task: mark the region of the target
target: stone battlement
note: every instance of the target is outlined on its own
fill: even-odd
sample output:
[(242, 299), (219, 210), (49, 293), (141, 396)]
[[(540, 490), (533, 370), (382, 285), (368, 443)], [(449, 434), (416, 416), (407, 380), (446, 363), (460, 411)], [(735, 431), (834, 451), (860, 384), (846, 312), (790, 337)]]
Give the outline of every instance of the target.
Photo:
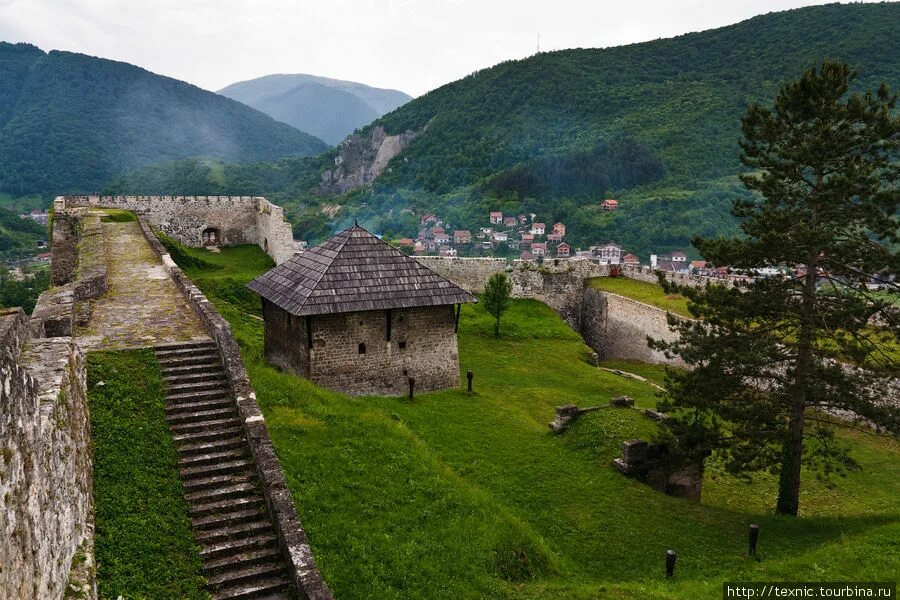
[(256, 244), (272, 257), (277, 264), (288, 261), (295, 253), (291, 224), (285, 220), (282, 208), (259, 196), (146, 196), (135, 195), (114, 196), (58, 196), (54, 202), (55, 213), (76, 207), (109, 208), (128, 210), (145, 217), (152, 226), (166, 235), (188, 246), (197, 247), (213, 245)]

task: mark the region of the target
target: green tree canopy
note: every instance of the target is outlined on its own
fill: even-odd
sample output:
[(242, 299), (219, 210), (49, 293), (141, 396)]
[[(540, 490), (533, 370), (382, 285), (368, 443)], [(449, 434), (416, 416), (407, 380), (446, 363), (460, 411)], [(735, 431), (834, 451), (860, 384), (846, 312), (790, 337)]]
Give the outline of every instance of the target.
[[(875, 92), (847, 94), (856, 73), (845, 64), (828, 60), (781, 88), (772, 109), (752, 104), (743, 120), (742, 160), (749, 170), (742, 178), (746, 187), (761, 194), (762, 200), (738, 199), (732, 208), (745, 234), (742, 238), (696, 239), (693, 243), (708, 262), (751, 271), (767, 267), (788, 267), (791, 276), (754, 279), (752, 283), (729, 290), (719, 286), (678, 289), (689, 298), (692, 313), (702, 321), (670, 321), (681, 336), (677, 343), (650, 342), (655, 347), (681, 357), (691, 369), (669, 373), (665, 409), (673, 413), (666, 432), (678, 454), (696, 459), (719, 450), (734, 473), (770, 468), (782, 475), (777, 506), (779, 513), (798, 514), (801, 464), (829, 473), (854, 464), (833, 433), (835, 415), (849, 415), (900, 434), (900, 408), (884, 401), (898, 367), (893, 356), (884, 351), (884, 338), (900, 339), (900, 319), (895, 305), (869, 290), (874, 281), (897, 292), (899, 286), (886, 275), (898, 273), (898, 150), (900, 146), (900, 120), (894, 114), (896, 98), (884, 84)], [(835, 354), (853, 361), (859, 368), (834, 359)]]
[(508, 309), (512, 290), (512, 284), (508, 276), (504, 273), (494, 273), (485, 284), (485, 288), (481, 300), (487, 312), (495, 317), (495, 336), (500, 338), (500, 323), (502, 314)]

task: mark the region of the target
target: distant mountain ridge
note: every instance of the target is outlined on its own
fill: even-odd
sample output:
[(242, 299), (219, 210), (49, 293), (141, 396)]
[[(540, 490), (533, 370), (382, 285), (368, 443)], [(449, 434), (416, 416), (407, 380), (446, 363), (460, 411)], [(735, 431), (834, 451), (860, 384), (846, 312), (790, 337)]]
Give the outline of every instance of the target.
[(68, 52), (54, 51), (47, 53), (32, 45), (0, 43), (0, 191), (22, 195), (32, 193), (56, 194), (95, 191), (114, 177), (148, 164), (196, 156), (208, 156), (238, 163), (264, 161), (317, 154), (327, 150), (325, 142), (240, 103), (178, 80), (154, 74), (135, 65)]
[(398, 90), (377, 88), (354, 82), (303, 74), (274, 74), (233, 84), (221, 89), (218, 93), (248, 105), (298, 129), (316, 136), (335, 146), (355, 130), (368, 124), (409, 101), (412, 97)]

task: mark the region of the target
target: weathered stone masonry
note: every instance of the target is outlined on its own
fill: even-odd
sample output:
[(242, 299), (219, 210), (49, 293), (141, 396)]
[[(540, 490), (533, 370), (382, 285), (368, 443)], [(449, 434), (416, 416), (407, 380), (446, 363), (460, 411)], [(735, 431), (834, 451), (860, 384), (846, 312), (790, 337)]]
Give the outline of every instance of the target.
[(67, 588), (81, 590), (84, 598), (96, 598), (95, 583), (92, 578), (93, 533), (92, 526), (92, 472), (90, 430), (86, 396), (86, 368), (84, 355), (70, 337), (46, 338), (32, 335), (33, 328), (40, 334), (40, 324), (30, 323), (20, 308), (0, 313), (0, 517), (0, 598), (62, 598)]
[(262, 197), (240, 196), (62, 196), (55, 199), (54, 207), (55, 212), (74, 207), (113, 208), (132, 211), (143, 216), (156, 229), (186, 245), (194, 247), (209, 245), (255, 244), (267, 252), (278, 265), (291, 258), (295, 252), (291, 225), (284, 220), (283, 209)]

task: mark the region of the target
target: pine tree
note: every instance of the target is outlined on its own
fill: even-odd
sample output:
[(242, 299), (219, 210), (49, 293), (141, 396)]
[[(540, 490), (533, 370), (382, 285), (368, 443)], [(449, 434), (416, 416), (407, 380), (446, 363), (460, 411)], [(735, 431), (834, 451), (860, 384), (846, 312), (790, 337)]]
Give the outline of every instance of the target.
[[(709, 263), (758, 275), (761, 268), (784, 269), (784, 276), (757, 276), (737, 287), (676, 288), (687, 297), (695, 322), (670, 318), (670, 325), (681, 334), (678, 342), (651, 341), (651, 346), (681, 357), (690, 369), (670, 372), (663, 409), (672, 413), (663, 434), (676, 456), (695, 461), (717, 451), (731, 472), (747, 474), (765, 468), (781, 475), (777, 512), (797, 515), (802, 465), (828, 475), (856, 466), (835, 431), (836, 416), (851, 417), (900, 435), (900, 408), (889, 400), (898, 398), (896, 357), (887, 349), (900, 347), (900, 317), (896, 303), (899, 284), (890, 277), (899, 273), (898, 232), (900, 121), (894, 114), (896, 98), (883, 83), (877, 92), (852, 93), (848, 91), (857, 74), (845, 64), (827, 60), (781, 88), (772, 109), (753, 104), (743, 118), (742, 162), (749, 169), (741, 178), (757, 199), (734, 201), (732, 212), (739, 220), (745, 236), (738, 239), (695, 239), (693, 243)], [(869, 288), (875, 281), (890, 291), (876, 293)]]
[(506, 311), (510, 303), (510, 299), (512, 290), (512, 284), (506, 273), (494, 273), (485, 284), (485, 288), (481, 300), (487, 312), (495, 317), (495, 325), (494, 329), (495, 337), (500, 337), (500, 322), (502, 314)]

